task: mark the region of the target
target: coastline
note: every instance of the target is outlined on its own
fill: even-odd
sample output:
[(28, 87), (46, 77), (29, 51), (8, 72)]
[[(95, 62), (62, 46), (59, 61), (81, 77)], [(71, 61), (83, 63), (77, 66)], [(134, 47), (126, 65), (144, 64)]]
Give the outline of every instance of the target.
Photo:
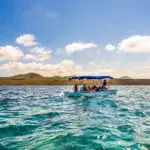
[[(75, 84), (73, 82), (69, 82), (67, 78), (60, 77), (60, 79), (57, 79), (57, 80), (52, 77), (48, 78), (36, 79), (18, 79), (20, 80), (16, 79), (0, 78), (0, 86), (11, 85), (9, 86), (21, 85), (25, 86), (26, 85), (36, 85), (34, 86), (38, 85), (41, 86), (39, 85), (47, 86), (45, 85), (50, 86), (58, 85), (63, 86), (71, 85)], [(113, 85), (118, 86), (127, 86), (125, 85), (129, 86), (132, 85), (130, 86), (139, 85), (150, 85), (150, 79), (113, 79), (111, 83), (112, 87)], [(88, 82), (87, 80), (86, 84), (88, 85), (93, 84), (92, 82)], [(95, 82), (96, 84), (100, 84), (100, 82)], [(82, 84), (78, 82), (79, 86), (80, 85)]]
[[(49, 77), (45, 77), (35, 73), (26, 73), (28, 74), (23, 74), (7, 77), (0, 77), (0, 86), (5, 85), (23, 85), (49, 85), (47, 86), (54, 85), (59, 85), (63, 86), (68, 85), (74, 85), (74, 81), (71, 81), (67, 80), (70, 78), (68, 76), (64, 77), (57, 76)], [(133, 85), (150, 85), (150, 79), (127, 79), (115, 78), (111, 80), (111, 85), (126, 85), (128, 86)], [(93, 80), (84, 80), (84, 84), (91, 85), (93, 84)], [(94, 80), (94, 84), (100, 85), (102, 80)], [(75, 81), (78, 85), (81, 85), (83, 82), (78, 80)], [(109, 83), (110, 80), (108, 80)]]

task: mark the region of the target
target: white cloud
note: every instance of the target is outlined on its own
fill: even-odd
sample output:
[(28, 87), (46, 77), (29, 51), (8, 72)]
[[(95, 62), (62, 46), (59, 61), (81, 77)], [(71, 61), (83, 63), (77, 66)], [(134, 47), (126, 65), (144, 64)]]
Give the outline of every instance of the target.
[(95, 48), (98, 46), (96, 44), (92, 43), (87, 43), (77, 42), (79, 43), (74, 43), (66, 45), (65, 49), (68, 54), (71, 54), (77, 51), (81, 51), (89, 48)]
[(97, 62), (93, 60), (94, 61), (92, 61), (89, 63), (91, 66), (96, 68), (97, 67), (98, 68), (108, 64), (108, 61), (104, 60), (103, 60), (99, 62)]
[(34, 63), (36, 62), (30, 63), (14, 62), (10, 62), (1, 66), (0, 69), (0, 70), (7, 71), (8, 71), (15, 74), (20, 73), (24, 73), (33, 72), (38, 73), (44, 76), (65, 76), (74, 75), (78, 75), (78, 74), (82, 68), (81, 66), (76, 66), (74, 62), (71, 60), (64, 60), (58, 64), (48, 64)]
[(44, 61), (49, 59), (50, 57), (51, 52), (52, 54), (52, 50), (51, 49), (47, 49), (44, 47), (36, 47), (32, 49), (31, 48), (31, 53), (26, 55), (25, 56), (26, 61), (27, 60), (40, 61)]
[[(76, 65), (72, 60), (64, 60), (58, 64), (50, 64), (34, 63), (36, 62), (31, 63), (13, 62), (8, 62), (8, 63), (1, 66), (0, 65), (0, 70), (8, 73), (13, 75), (14, 74), (26, 73), (33, 72), (38, 73), (44, 76), (63, 76), (82, 75), (112, 75), (115, 79), (115, 77), (128, 76), (138, 78), (149, 78), (149, 69), (147, 69), (147, 72), (143, 74), (143, 71), (138, 70), (133, 70), (121, 69), (123, 70), (112, 68), (100, 68), (92, 70), (86, 70), (81, 66)], [(146, 68), (148, 68), (147, 66)]]
[(60, 64), (64, 65), (65, 67), (65, 65), (72, 66), (75, 64), (74, 61), (70, 60), (63, 60)]
[(122, 76), (128, 76), (132, 78), (142, 78), (146, 77), (144, 78), (149, 78), (148, 74), (149, 74), (147, 71), (147, 75), (142, 73), (144, 72), (139, 70), (137, 71), (138, 70), (123, 69), (109, 68), (102, 68), (97, 70), (96, 70), (92, 72), (91, 71), (91, 75), (110, 75), (114, 77), (114, 78), (118, 78)]
[(143, 36), (139, 35), (135, 35), (130, 37), (126, 39), (125, 39), (120, 42), (118, 47), (120, 51), (127, 52), (150, 52), (150, 36)]
[(150, 69), (150, 65), (147, 65), (142, 68), (145, 68)]
[(1, 66), (0, 65), (0, 70), (7, 71), (8, 71), (12, 74), (16, 74), (23, 73), (33, 72), (38, 73), (44, 76), (63, 76), (80, 75), (107, 75), (111, 73), (112, 71), (112, 69), (100, 69), (92, 71), (86, 70), (84, 70), (82, 66), (76, 65), (74, 61), (70, 60), (64, 60), (58, 64), (48, 64), (34, 63), (36, 62), (30, 63), (14, 62), (10, 62)]
[(0, 49), (0, 61), (7, 61), (5, 60), (10, 61), (16, 60), (23, 56), (23, 54), (21, 50), (17, 47), (11, 46), (12, 45), (8, 45), (6, 46), (1, 46)]
[(116, 64), (120, 64), (120, 61), (115, 61)]
[(54, 55), (61, 55), (66, 54), (64, 49), (62, 48), (57, 48), (54, 53)]
[(64, 76), (81, 75), (107, 75), (111, 73), (112, 69), (101, 69), (94, 71), (83, 70), (82, 66), (76, 65), (75, 64), (72, 60), (64, 60), (58, 64), (48, 64), (34, 63), (36, 62), (30, 63), (25, 63), (27, 64), (20, 62), (10, 62), (1, 66), (0, 65), (0, 70), (7, 71), (11, 73), (11, 74), (15, 74), (24, 73), (33, 72), (38, 73), (44, 76)]
[(106, 69), (102, 69), (104, 68), (100, 69), (93, 74), (98, 75), (96, 74), (101, 75), (108, 75), (112, 73), (113, 71), (113, 69), (108, 69), (110, 68)]
[(22, 35), (16, 38), (16, 43), (22, 45), (27, 46), (25, 47), (37, 45), (39, 43), (35, 42), (35, 38), (36, 39), (34, 35), (30, 34), (25, 34), (23, 35)]
[(107, 44), (105, 47), (105, 50), (112, 51), (114, 51), (116, 47), (115, 46), (111, 44)]
[(26, 59), (24, 60), (36, 60), (36, 57), (35, 56), (31, 54), (27, 54), (27, 56), (26, 54), (24, 58)]
[(96, 65), (94, 61), (92, 61), (89, 63), (91, 66), (95, 66)]

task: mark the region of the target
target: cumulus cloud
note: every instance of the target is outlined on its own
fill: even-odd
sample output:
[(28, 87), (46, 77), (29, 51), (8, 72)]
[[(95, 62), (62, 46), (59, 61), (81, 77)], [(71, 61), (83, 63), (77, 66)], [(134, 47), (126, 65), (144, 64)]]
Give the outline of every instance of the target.
[(25, 34), (23, 35), (22, 35), (16, 38), (16, 43), (22, 45), (27, 46), (25, 47), (37, 45), (39, 43), (35, 42), (35, 38), (36, 39), (34, 35), (30, 34)]
[(93, 60), (94, 61), (92, 61), (88, 64), (91, 65), (93, 67), (94, 67), (98, 68), (107, 64), (108, 64), (108, 61), (104, 60), (103, 60), (99, 62), (97, 62)]
[(37, 60), (35, 56), (31, 54), (26, 54), (24, 58), (26, 60)]
[(89, 63), (91, 66), (95, 66), (96, 65), (94, 61), (92, 61)]
[[(111, 75), (115, 77), (120, 77), (126, 75), (131, 77), (140, 78), (146, 77), (144, 73), (143, 75), (143, 70), (141, 73), (140, 71), (123, 69), (123, 70), (112, 68), (100, 68), (92, 70), (86, 70), (81, 66), (76, 65), (74, 61), (70, 60), (63, 60), (63, 61), (57, 64), (47, 64), (37, 63), (33, 62), (33, 63), (13, 62), (9, 62), (1, 66), (0, 65), (0, 70), (8, 72), (12, 74), (26, 73), (33, 72), (38, 73), (44, 76), (63, 76), (82, 75)], [(147, 78), (148, 78), (149, 72), (148, 70), (147, 74)], [(150, 67), (145, 67), (148, 68)]]
[(39, 61), (44, 61), (49, 59), (50, 57), (51, 52), (52, 54), (52, 50), (51, 49), (47, 49), (44, 47), (36, 47), (32, 49), (31, 48), (31, 53), (26, 55), (25, 54), (25, 58), (26, 60)]
[(149, 78), (149, 72), (146, 73), (148, 74), (143, 74), (143, 71), (138, 70), (134, 69), (136, 70), (132, 69), (133, 70), (127, 69), (123, 69), (109, 68), (102, 68), (91, 72), (91, 75), (110, 75), (114, 77), (114, 78), (118, 78), (124, 76), (124, 75), (128, 76), (132, 78), (132, 77), (135, 78), (141, 78), (145, 77)]
[(62, 55), (66, 54), (65, 50), (62, 48), (57, 48), (53, 54), (59, 56), (57, 55)]
[(107, 44), (105, 47), (105, 50), (112, 51), (114, 51), (116, 47), (115, 46), (111, 44)]
[(7, 71), (8, 71), (12, 74), (23, 73), (33, 72), (38, 73), (44, 76), (64, 76), (81, 75), (96, 75), (100, 74), (103, 75), (107, 75), (111, 73), (112, 71), (112, 69), (105, 69), (103, 68), (92, 71), (88, 70), (84, 70), (82, 66), (76, 65), (74, 61), (70, 60), (64, 60), (57, 64), (50, 64), (34, 63), (36, 62), (30, 63), (14, 62), (10, 62), (1, 66), (0, 65), (0, 70)]
[(77, 42), (79, 43), (74, 43), (66, 45), (65, 49), (68, 54), (71, 54), (77, 51), (81, 51), (89, 48), (96, 48), (97, 46), (97, 45), (93, 43), (89, 43)]
[(150, 65), (147, 65), (145, 66), (142, 67), (145, 68), (150, 69)]
[(113, 70), (114, 69), (108, 69), (110, 68), (106, 69), (102, 68), (103, 69), (100, 69), (94, 73), (95, 75), (100, 74), (101, 75), (105, 75), (112, 74)]
[(74, 62), (71, 60), (64, 60), (58, 64), (50, 64), (34, 63), (36, 62), (30, 63), (14, 62), (10, 62), (1, 66), (0, 69), (4, 71), (8, 71), (12, 73), (24, 73), (33, 72), (38, 73), (44, 76), (65, 76), (74, 75), (78, 75), (78, 71), (79, 73), (82, 68), (81, 66), (76, 66)]
[(13, 61), (18, 59), (23, 56), (23, 54), (21, 50), (17, 47), (11, 46), (12, 45), (9, 45), (5, 46), (1, 46), (0, 49), (0, 61)]
[(118, 47), (120, 51), (127, 52), (150, 52), (150, 36), (143, 36), (139, 35), (135, 35), (130, 37), (126, 39), (125, 39), (120, 42)]
[(58, 64), (48, 64), (34, 63), (36, 62), (30, 63), (14, 62), (10, 62), (1, 66), (0, 65), (0, 70), (7, 71), (11, 73), (11, 74), (15, 74), (24, 73), (33, 72), (38, 73), (44, 76), (64, 76), (81, 75), (99, 75), (97, 74), (103, 75), (107, 75), (111, 73), (112, 73), (112, 69), (100, 69), (92, 71), (86, 70), (83, 69), (82, 66), (77, 65), (71, 60), (64, 60)]
[(116, 64), (120, 64), (122, 62), (118, 61), (115, 61)]

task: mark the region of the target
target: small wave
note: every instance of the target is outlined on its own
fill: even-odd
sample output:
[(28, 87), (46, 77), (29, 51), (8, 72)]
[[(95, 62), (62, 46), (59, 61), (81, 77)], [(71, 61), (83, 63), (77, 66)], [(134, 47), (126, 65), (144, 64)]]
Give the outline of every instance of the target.
[(20, 136), (32, 133), (32, 131), (36, 129), (38, 127), (35, 125), (9, 125), (11, 126), (6, 126), (2, 128), (0, 128), (0, 138), (10, 137), (19, 136)]
[(18, 98), (2, 98), (4, 99), (0, 99), (0, 105), (5, 105), (13, 103), (16, 103), (18, 100)]
[(0, 144), (0, 150), (11, 150), (7, 148), (6, 147)]
[(31, 118), (37, 118), (35, 119), (42, 118), (52, 118), (57, 116), (61, 114), (59, 112), (46, 110), (44, 111), (45, 110), (41, 111), (40, 111), (36, 113), (31, 114), (30, 117)]
[(128, 132), (132, 133), (135, 132), (132, 126), (130, 125), (120, 125), (116, 128), (120, 131), (123, 132)]
[(123, 108), (121, 109), (119, 110), (123, 112), (127, 112), (130, 111), (126, 108)]
[(119, 90), (118, 94), (112, 97), (96, 97), (83, 99), (83, 98), (72, 99), (60, 94), (63, 92), (70, 89), (70, 87), (62, 86), (13, 86), (10, 87), (6, 86), (4, 87), (0, 87), (0, 113), (0, 150), (14, 149), (36, 149), (43, 150), (56, 149), (71, 150), (88, 149), (92, 150), (97, 149), (116, 149), (120, 150), (125, 149), (125, 150), (140, 149), (149, 150), (150, 148), (149, 144), (150, 134), (149, 130), (150, 126), (149, 112), (150, 104), (149, 98), (150, 88), (146, 88), (133, 86), (114, 87)]
[(144, 117), (145, 117), (145, 114), (142, 112), (138, 110), (137, 110), (134, 112), (135, 116)]

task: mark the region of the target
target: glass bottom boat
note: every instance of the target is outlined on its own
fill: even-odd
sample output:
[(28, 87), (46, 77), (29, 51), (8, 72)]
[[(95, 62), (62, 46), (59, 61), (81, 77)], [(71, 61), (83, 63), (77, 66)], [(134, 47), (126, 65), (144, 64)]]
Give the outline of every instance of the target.
[[(104, 89), (102, 88), (98, 91), (89, 91), (91, 90), (79, 92), (78, 90), (73, 92), (64, 92), (64, 95), (70, 97), (83, 97), (81, 96), (88, 97), (103, 96), (115, 95), (117, 92), (117, 90), (115, 89)], [(110, 80), (114, 78), (110, 76), (76, 76), (69, 78), (70, 81), (75, 80), (81, 80), (85, 79), (90, 80), (97, 80), (106, 79), (110, 79)], [(109, 84), (110, 86), (110, 81)]]

